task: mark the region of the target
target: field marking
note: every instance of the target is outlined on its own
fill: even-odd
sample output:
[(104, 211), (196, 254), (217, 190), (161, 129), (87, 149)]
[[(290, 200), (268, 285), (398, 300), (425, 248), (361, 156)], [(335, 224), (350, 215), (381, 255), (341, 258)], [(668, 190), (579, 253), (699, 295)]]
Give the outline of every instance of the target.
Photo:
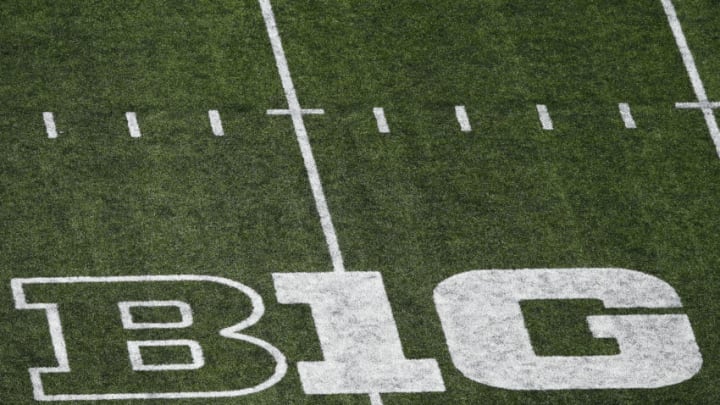
[(389, 393), (394, 392), (444, 392), (445, 388), (440, 369), (435, 359), (407, 359), (403, 353), (402, 344), (387, 293), (380, 272), (342, 272), (272, 273), (278, 304), (309, 304), (322, 352), (322, 361), (298, 361), (297, 368), (304, 392), (310, 395)]
[(714, 113), (713, 108), (719, 108), (712, 106), (718, 104), (709, 101), (704, 85), (702, 81), (693, 56), (690, 50), (680, 22), (677, 15), (675, 8), (671, 0), (661, 0), (684, 64), (692, 85), (693, 89), (698, 100), (698, 106), (694, 107), (689, 107), (689, 103), (680, 103), (685, 106), (677, 108), (697, 108), (702, 111), (712, 139), (716, 147), (716, 152), (720, 158), (720, 131)]
[[(310, 182), (326, 241), (332, 261), (334, 272), (345, 272), (345, 269), (335, 230), (324, 193), (316, 163), (314, 158), (303, 118), (304, 112), (300, 105), (292, 79), (270, 0), (259, 0), (276, 63), (288, 104), (288, 112), (291, 117)], [(368, 393), (372, 405), (383, 405), (380, 395), (376, 393)]]
[(715, 109), (720, 109), (720, 102), (679, 102), (674, 105), (678, 109), (702, 109), (706, 108)]
[(464, 106), (456, 106), (455, 108), (456, 116), (462, 132), (471, 132), (472, 129), (469, 120), (466, 110)]
[(682, 308), (681, 300), (674, 288), (663, 280), (649, 274), (626, 269), (608, 268), (561, 268), (551, 269), (476, 270), (454, 275), (441, 282), (433, 291), (433, 297), (453, 364), (462, 375), (480, 384), (510, 390), (650, 389), (677, 384), (692, 377), (700, 371), (703, 361), (688, 316), (684, 314), (610, 315), (588, 316), (585, 321), (594, 338), (616, 338), (620, 350), (617, 354), (600, 356), (538, 356), (533, 347), (520, 303), (527, 300), (597, 299), (607, 308)]
[(536, 107), (543, 130), (553, 130), (554, 128), (552, 120), (548, 111), (547, 106), (539, 103)]
[[(267, 109), (267, 115), (292, 115), (292, 112), (288, 109)], [(326, 112), (322, 109), (301, 109), (301, 113), (304, 115), (322, 115)]]
[[(281, 381), (287, 372), (287, 359), (281, 351), (266, 341), (241, 333), (241, 331), (257, 323), (263, 316), (265, 309), (262, 297), (253, 289), (236, 281), (222, 277), (214, 276), (185, 274), (181, 275), (108, 276), (102, 277), (57, 277), (15, 278), (11, 280), (11, 286), (15, 308), (19, 310), (41, 310), (45, 311), (57, 366), (43, 367), (33, 367), (28, 369), (33, 387), (34, 398), (39, 401), (87, 401), (110, 400), (146, 399), (216, 398), (235, 397), (253, 394), (267, 389)], [(252, 306), (252, 313), (240, 322), (218, 332), (224, 338), (247, 342), (261, 348), (270, 354), (277, 363), (273, 375), (261, 383), (249, 388), (225, 391), (163, 392), (88, 394), (46, 394), (43, 385), (42, 374), (67, 373), (71, 371), (59, 310), (57, 303), (28, 302), (24, 288), (25, 285), (50, 284), (73, 284), (144, 283), (149, 282), (206, 282), (224, 285), (241, 292), (249, 298)]]
[(631, 129), (636, 129), (637, 127), (636, 123), (632, 115), (630, 107), (628, 103), (621, 103), (617, 106), (619, 106), (619, 110), (624, 123), (626, 128)]
[(219, 112), (218, 110), (208, 110), (208, 114), (211, 125), (212, 131), (215, 136), (224, 136), (224, 132)]
[(381, 133), (386, 134), (390, 133), (390, 131), (384, 111), (384, 109), (380, 107), (373, 108), (373, 113), (376, 119), (377, 123), (378, 131)]
[(272, 7), (269, 0), (259, 0), (278, 71), (286, 97), (288, 105), (288, 112), (291, 117), (299, 146), (302, 154), (322, 228), (330, 254), (334, 271), (339, 272), (344, 272), (345, 268), (337, 237), (316, 164), (303, 118), (304, 112), (300, 105), (293, 82)]
[(43, 118), (46, 129), (47, 134), (49, 139), (56, 139), (58, 136), (53, 114), (52, 112), (43, 112)]
[(132, 138), (140, 138), (141, 134), (137, 119), (136, 112), (126, 112), (126, 117), (128, 124), (129, 131)]

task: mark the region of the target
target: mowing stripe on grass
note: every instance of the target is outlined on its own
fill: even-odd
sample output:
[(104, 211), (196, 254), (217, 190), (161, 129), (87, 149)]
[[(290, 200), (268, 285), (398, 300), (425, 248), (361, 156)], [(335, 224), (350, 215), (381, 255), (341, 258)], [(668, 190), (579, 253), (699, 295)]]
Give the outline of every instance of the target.
[(312, 151), (303, 117), (303, 110), (300, 105), (290, 72), (272, 7), (269, 0), (259, 0), (278, 71), (288, 104), (288, 112), (291, 117), (310, 183), (323, 231), (332, 261), (334, 272), (345, 272), (344, 265), (335, 230), (324, 193), (320, 177)]
[(698, 107), (702, 111), (712, 139), (716, 147), (716, 152), (720, 158), (720, 131), (713, 111), (713, 107), (709, 106), (716, 103), (710, 103), (703, 83), (696, 66), (694, 58), (690, 50), (685, 36), (674, 6), (671, 0), (662, 0), (662, 3), (682, 58), (684, 64), (692, 85), (693, 89), (698, 100)]
[(52, 112), (43, 112), (43, 118), (45, 125), (48, 138), (53, 139), (57, 138), (58, 136), (55, 123), (54, 121), (54, 117)]
[(619, 110), (624, 123), (626, 128), (631, 129), (636, 129), (637, 127), (632, 115), (629, 104), (625, 103), (619, 103)]
[(379, 107), (373, 108), (373, 113), (376, 119), (377, 123), (378, 131), (385, 134), (390, 133), (390, 130), (385, 116), (384, 109)]
[(221, 121), (219, 113), (217, 110), (209, 110), (208, 113), (211, 126), (214, 136), (224, 136), (224, 132)]
[(141, 134), (137, 119), (136, 114), (135, 112), (127, 112), (126, 117), (128, 124), (129, 131), (132, 138), (140, 138)]
[(462, 132), (471, 132), (472, 129), (469, 120), (466, 110), (464, 106), (456, 106), (455, 108), (456, 116)]
[(550, 116), (546, 105), (538, 104), (536, 107), (543, 130), (553, 130), (554, 128), (552, 120)]

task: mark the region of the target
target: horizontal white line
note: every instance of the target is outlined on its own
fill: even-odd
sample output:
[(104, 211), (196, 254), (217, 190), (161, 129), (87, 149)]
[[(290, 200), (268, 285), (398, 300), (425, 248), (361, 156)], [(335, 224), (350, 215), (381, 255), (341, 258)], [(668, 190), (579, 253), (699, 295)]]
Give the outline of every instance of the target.
[(469, 120), (466, 110), (464, 106), (456, 106), (455, 108), (456, 116), (462, 132), (471, 132), (472, 129)]
[(217, 110), (209, 110), (208, 113), (213, 133), (216, 136), (224, 136), (224, 132), (221, 121), (219, 113)]
[(720, 102), (679, 102), (675, 104), (675, 108), (682, 109), (720, 109)]
[(377, 122), (377, 126), (380, 133), (391, 133), (385, 116), (384, 109), (379, 107), (373, 108), (373, 112)]
[[(292, 112), (288, 109), (267, 109), (267, 115), (292, 115)], [(300, 112), (304, 115), (322, 115), (326, 112), (322, 109), (301, 109)]]
[(53, 139), (57, 138), (58, 136), (55, 123), (54, 121), (54, 117), (52, 112), (44, 112), (43, 115), (44, 122), (46, 127), (48, 138)]
[(553, 130), (554, 128), (552, 120), (550, 116), (546, 105), (538, 104), (537, 109), (543, 130)]
[(127, 112), (126, 114), (126, 118), (128, 123), (128, 127), (132, 138), (140, 138), (141, 134), (137, 119), (136, 114), (135, 112)]

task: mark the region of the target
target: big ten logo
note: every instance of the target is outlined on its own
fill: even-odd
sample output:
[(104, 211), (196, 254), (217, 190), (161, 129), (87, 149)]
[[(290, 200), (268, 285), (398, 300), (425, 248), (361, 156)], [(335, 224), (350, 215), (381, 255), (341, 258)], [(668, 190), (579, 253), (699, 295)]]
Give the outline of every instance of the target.
[[(259, 321), (263, 312), (262, 299), (253, 289), (226, 278), (199, 276), (150, 276), (136, 277), (14, 279), (12, 285), (17, 309), (45, 310), (57, 361), (55, 366), (30, 369), (36, 399), (53, 400), (214, 397), (247, 395), (258, 392), (280, 381), (286, 371), (285, 357), (271, 344), (242, 332)], [(542, 390), (655, 388), (684, 382), (701, 370), (702, 358), (686, 314), (599, 315), (586, 317), (592, 337), (616, 340), (619, 350), (618, 354), (590, 356), (542, 356), (535, 353), (523, 317), (521, 302), (532, 300), (600, 299), (606, 308), (681, 308), (680, 298), (670, 284), (647, 274), (625, 269), (585, 268), (575, 269), (481, 270), (457, 274), (436, 285), (433, 298), (453, 364), (469, 381), (509, 390)], [(436, 392), (446, 390), (439, 367), (435, 359), (406, 359), (381, 276), (375, 272), (273, 274), (276, 297), (281, 304), (309, 304), (323, 355), (323, 361), (296, 361), (305, 394)], [(73, 386), (76, 394), (58, 393)], [(203, 390), (187, 390), (194, 384)], [(206, 387), (209, 380), (220, 385)]]
[(55, 365), (31, 368), (30, 373), (35, 399), (60, 401), (234, 397), (258, 392), (278, 382), (286, 372), (286, 361), (282, 353), (268, 342), (244, 333), (245, 329), (257, 323), (264, 313), (263, 301), (255, 291), (240, 283), (219, 277), (178, 275), (171, 276), (87, 277), (15, 279), (11, 283), (17, 309), (45, 310), (56, 361)]

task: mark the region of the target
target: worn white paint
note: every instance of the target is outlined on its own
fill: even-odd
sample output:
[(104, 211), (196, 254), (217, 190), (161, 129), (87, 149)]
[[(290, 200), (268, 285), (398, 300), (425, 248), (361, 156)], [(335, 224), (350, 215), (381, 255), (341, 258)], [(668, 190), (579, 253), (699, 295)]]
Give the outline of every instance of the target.
[(608, 315), (588, 317), (588, 326), (595, 338), (616, 338), (621, 354), (594, 356), (538, 356), (534, 353), (519, 302), (525, 300), (600, 299), (607, 308), (681, 308), (680, 299), (673, 288), (662, 280), (641, 272), (608, 268), (570, 269), (480, 270), (455, 275), (439, 284), (434, 291), (434, 299), (454, 365), (467, 377), (482, 384), (512, 390), (622, 389), (637, 388), (657, 388), (679, 383), (693, 377), (702, 367), (702, 359), (687, 315)]
[(136, 112), (126, 112), (126, 117), (131, 138), (141, 138), (141, 133), (137, 119)]
[(536, 107), (543, 130), (553, 130), (554, 128), (553, 122), (551, 118), (546, 105), (538, 104)]
[(46, 129), (46, 132), (49, 139), (57, 139), (58, 135), (55, 122), (54, 117), (52, 112), (43, 112), (43, 118)]
[(215, 136), (224, 136), (224, 131), (221, 120), (220, 115), (218, 110), (209, 110), (208, 113), (212, 131)]
[(398, 331), (380, 273), (376, 272), (317, 272), (313, 273), (274, 273), (273, 277), (278, 302), (285, 304), (309, 304), (323, 353), (323, 361), (302, 361), (297, 364), (304, 391), (308, 394), (320, 394), (406, 392), (434, 392), (446, 390), (436, 359), (407, 360), (404, 355)]
[[(162, 371), (185, 370), (193, 370), (202, 368), (205, 364), (205, 360), (201, 346), (197, 341), (186, 339), (176, 339), (172, 340), (158, 340), (136, 341), (127, 341), (127, 347), (132, 369), (135, 371)], [(181, 347), (179, 346), (187, 347), (191, 354), (192, 361), (188, 363), (145, 364), (141, 348), (146, 347)]]
[(711, 103), (708, 98), (704, 85), (689, 47), (674, 6), (671, 0), (661, 0), (684, 64), (699, 104), (697, 108), (701, 110), (703, 114), (711, 136), (716, 148), (716, 152), (720, 158), (720, 130), (714, 114), (713, 107), (716, 103)]
[(636, 129), (637, 127), (636, 123), (632, 115), (630, 107), (628, 103), (619, 103), (619, 108), (620, 114), (626, 128), (629, 129)]
[(385, 115), (384, 109), (379, 107), (373, 107), (373, 113), (376, 119), (377, 127), (379, 132), (385, 134), (390, 133), (390, 129)]
[[(168, 329), (185, 328), (191, 326), (193, 322), (192, 311), (190, 305), (181, 301), (171, 300), (173, 301), (126, 301), (118, 302), (118, 306), (121, 314), (121, 320), (124, 329), (132, 330), (143, 329)], [(161, 308), (163, 307), (174, 307), (178, 309), (180, 316), (180, 320), (176, 322), (135, 322), (132, 313), (132, 308)]]
[[(147, 275), (141, 276), (77, 277), (23, 278), (11, 279), (11, 286), (16, 309), (25, 310), (44, 310), (47, 317), (52, 343), (57, 365), (49, 367), (34, 367), (29, 369), (35, 399), (39, 401), (86, 401), (109, 400), (153, 399), (214, 398), (244, 396), (262, 391), (278, 383), (287, 372), (287, 363), (284, 355), (275, 347), (263, 340), (241, 333), (245, 329), (257, 323), (264, 313), (264, 304), (259, 294), (252, 289), (238, 282), (220, 277), (200, 275)], [(227, 286), (244, 294), (249, 298), (252, 305), (252, 312), (245, 320), (219, 331), (220, 336), (258, 346), (267, 352), (277, 364), (272, 375), (263, 382), (253, 387), (226, 391), (186, 392), (107, 393), (61, 394), (46, 394), (43, 386), (42, 375), (50, 373), (70, 373), (71, 369), (57, 303), (28, 303), (24, 289), (25, 285), (50, 284), (90, 284), (131, 283), (171, 283), (174, 282), (188, 282), (213, 283)]]
[(276, 62), (276, 64), (288, 104), (288, 111), (291, 116), (297, 139), (303, 158), (323, 231), (331, 258), (334, 271), (344, 273), (345, 269), (342, 254), (340, 250), (335, 229), (325, 196), (320, 177), (309, 140), (303, 117), (303, 110), (300, 105), (292, 79), (274, 14), (269, 0), (259, 0), (268, 35)]
[(455, 109), (456, 117), (459, 124), (462, 132), (471, 132), (472, 130), (471, 126), (466, 110), (464, 106), (456, 106)]

